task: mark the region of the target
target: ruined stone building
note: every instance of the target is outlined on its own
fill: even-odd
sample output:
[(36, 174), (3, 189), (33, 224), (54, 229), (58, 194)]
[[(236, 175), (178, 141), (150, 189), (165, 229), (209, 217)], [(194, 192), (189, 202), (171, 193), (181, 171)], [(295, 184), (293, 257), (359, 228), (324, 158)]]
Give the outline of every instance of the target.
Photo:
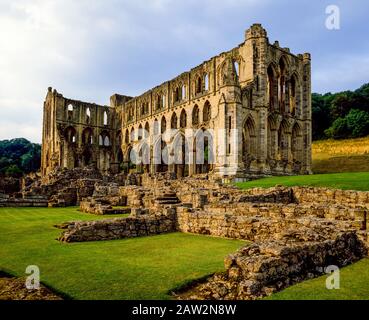
[[(134, 98), (116, 94), (111, 97), (109, 107), (67, 99), (55, 90), (49, 89), (44, 106), (42, 165), (42, 174), (46, 175), (56, 167), (74, 168), (94, 164), (99, 170), (115, 172), (134, 170), (141, 172), (174, 172), (180, 177), (197, 174), (209, 173), (215, 177), (243, 178), (249, 176), (307, 174), (311, 173), (311, 58), (309, 53), (293, 55), (288, 48), (281, 48), (278, 42), (270, 43), (265, 29), (259, 24), (255, 24), (245, 32), (245, 40), (238, 47), (214, 57), (189, 71)], [(132, 159), (132, 149), (136, 151), (135, 164)], [(197, 161), (199, 153), (203, 155), (203, 161)], [(164, 160), (164, 154), (167, 159), (176, 159), (168, 162)], [(170, 128), (175, 133), (167, 134)]]

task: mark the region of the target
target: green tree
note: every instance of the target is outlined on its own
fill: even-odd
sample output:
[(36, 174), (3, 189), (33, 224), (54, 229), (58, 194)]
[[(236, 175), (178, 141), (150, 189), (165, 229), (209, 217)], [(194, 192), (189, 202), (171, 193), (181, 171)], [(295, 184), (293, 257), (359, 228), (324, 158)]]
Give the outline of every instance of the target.
[(339, 118), (337, 119), (336, 119), (331, 127), (325, 131), (326, 136), (333, 139), (343, 139), (349, 136), (350, 134), (350, 130), (348, 129), (347, 122), (346, 118)]
[(18, 177), (22, 175), (23, 173), (20, 168), (16, 165), (12, 165), (8, 167), (7, 167), (5, 171), (5, 175), (7, 176)]
[(355, 138), (359, 137), (363, 137), (369, 134), (369, 113), (361, 110), (353, 109), (352, 109), (348, 115), (346, 117), (346, 121), (348, 130), (351, 132), (351, 137)]
[(38, 144), (34, 144), (23, 138), (19, 138), (21, 139), (16, 139), (0, 141), (0, 174), (12, 175), (13, 173), (16, 177), (19, 174), (18, 169), (23, 173), (28, 173), (34, 171), (38, 171), (40, 167), (41, 161), (41, 146)]

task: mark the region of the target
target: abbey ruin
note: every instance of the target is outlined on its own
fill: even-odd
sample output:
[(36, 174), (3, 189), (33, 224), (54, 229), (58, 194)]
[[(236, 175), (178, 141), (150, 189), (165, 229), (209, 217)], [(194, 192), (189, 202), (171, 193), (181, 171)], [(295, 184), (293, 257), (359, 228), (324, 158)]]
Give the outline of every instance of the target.
[(235, 49), (221, 54), (191, 70), (135, 98), (116, 94), (111, 97), (109, 107), (68, 99), (50, 87), (44, 105), (44, 111), (41, 177), (36, 174), (22, 178), (22, 192), (0, 196), (0, 206), (17, 207), (58, 207), (79, 206), (79, 211), (92, 215), (116, 215), (117, 218), (86, 221), (69, 221), (54, 226), (62, 230), (58, 241), (65, 243), (114, 240), (158, 235), (164, 233), (180, 232), (248, 241), (244, 247), (224, 259), (224, 270), (171, 293), (175, 299), (258, 299), (282, 290), (294, 284), (322, 275), (328, 266), (344, 267), (368, 256), (369, 244), (369, 192), (335, 190), (324, 188), (277, 186), (273, 188), (242, 190), (228, 182), (274, 175), (311, 174), (311, 64), (310, 53), (293, 55), (288, 48), (280, 47), (278, 41), (270, 45), (266, 32), (260, 24), (254, 24), (246, 33), (245, 41)]
[(308, 53), (293, 55), (288, 48), (281, 48), (278, 42), (270, 44), (266, 32), (260, 24), (255, 24), (245, 32), (245, 41), (231, 51), (225, 52), (135, 98), (117, 94), (110, 97), (110, 106), (104, 106), (68, 99), (50, 87), (44, 105), (42, 156), (42, 175), (46, 176), (58, 167), (71, 169), (93, 165), (101, 172), (117, 173), (122, 172), (152, 173), (165, 172), (173, 173), (178, 178), (205, 173), (212, 177), (238, 179), (256, 176), (304, 174), (311, 174), (311, 59)]

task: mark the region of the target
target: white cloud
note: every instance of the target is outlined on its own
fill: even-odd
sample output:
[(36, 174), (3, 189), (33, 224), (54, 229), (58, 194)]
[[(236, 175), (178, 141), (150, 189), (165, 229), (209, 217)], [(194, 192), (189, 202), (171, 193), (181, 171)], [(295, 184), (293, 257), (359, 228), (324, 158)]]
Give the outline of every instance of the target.
[[(263, 22), (271, 28), (270, 33), (278, 39), (287, 38), (278, 28), (286, 15), (295, 16), (296, 12), (289, 12), (286, 6), (290, 6), (287, 1), (276, 2), (269, 0), (190, 0), (184, 1), (168, 0), (0, 0), (0, 140), (22, 136), (40, 143), (43, 100), (48, 86), (52, 86), (68, 97), (104, 104), (108, 103), (110, 95), (116, 92), (131, 95), (137, 94), (190, 68), (220, 52), (231, 48), (242, 41), (244, 29), (254, 22)], [(344, 87), (347, 82), (365, 78), (369, 71), (360, 60), (366, 57), (356, 56), (345, 61), (342, 67), (335, 67), (334, 63), (316, 64), (320, 70), (314, 69), (315, 87), (324, 88), (330, 85)], [(306, 45), (307, 36), (311, 39), (308, 21), (319, 21), (318, 16), (324, 18), (324, 11), (319, 4), (318, 9), (302, 16), (300, 7), (298, 18), (305, 31), (292, 39), (298, 44), (285, 43), (292, 46), (302, 47), (304, 51), (311, 51)], [(314, 32), (314, 43), (323, 51), (318, 35)], [(294, 27), (288, 27), (288, 34), (293, 33)], [(313, 55), (313, 65), (320, 58)], [(353, 72), (350, 64), (357, 66), (357, 71)]]
[[(229, 0), (221, 2), (210, 0), (205, 0), (201, 4), (196, 0), (181, 2), (174, 0), (101, 1), (97, 0), (0, 0), (0, 38), (2, 43), (0, 53), (0, 111), (1, 123), (0, 140), (24, 134), (26, 138), (40, 142), (40, 128), (43, 102), (48, 86), (52, 86), (68, 96), (104, 104), (108, 103), (109, 96), (115, 90), (108, 85), (118, 88), (123, 82), (128, 90), (127, 94), (137, 93), (141, 90), (146, 89), (144, 80), (138, 87), (131, 74), (126, 74), (132, 64), (138, 64), (143, 55), (149, 55), (152, 50), (159, 55), (170, 50), (171, 44), (175, 48), (177, 42), (183, 46), (178, 50), (187, 49), (187, 54), (195, 54), (206, 51), (206, 45), (195, 46), (194, 43), (215, 42), (217, 38), (214, 28), (195, 16), (222, 14), (222, 9), (255, 4), (256, 0), (241, 1)], [(153, 77), (157, 77), (155, 84), (160, 81), (157, 71), (153, 69)], [(122, 78), (118, 81), (110, 80), (109, 75)], [(141, 77), (145, 79), (144, 70), (137, 70), (142, 73)], [(114, 60), (116, 65), (115, 69), (110, 60)]]

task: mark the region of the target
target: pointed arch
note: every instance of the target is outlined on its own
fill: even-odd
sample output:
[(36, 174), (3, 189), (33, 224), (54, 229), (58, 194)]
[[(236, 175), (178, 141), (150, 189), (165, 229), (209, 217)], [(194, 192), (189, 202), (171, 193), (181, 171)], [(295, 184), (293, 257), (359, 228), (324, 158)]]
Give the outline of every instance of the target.
[(106, 111), (104, 111), (103, 116), (103, 125), (106, 126), (108, 125), (108, 112)]
[(91, 121), (91, 111), (89, 107), (87, 107), (86, 110), (86, 122), (88, 125)]
[(251, 115), (246, 119), (246, 120), (243, 125), (242, 134), (242, 149), (243, 161), (245, 164), (246, 169), (250, 169), (251, 162), (257, 158), (257, 142), (256, 127), (255, 122)]
[(155, 167), (155, 172), (167, 172), (168, 170), (168, 156), (169, 154), (167, 145), (165, 141), (160, 137), (156, 140), (156, 141), (153, 146), (153, 158), (152, 160)]
[(195, 133), (193, 144), (193, 149), (195, 157), (194, 156), (195, 166), (195, 174), (204, 174), (208, 173), (213, 170), (215, 161), (214, 144), (214, 138), (212, 132), (203, 127)]
[(143, 128), (141, 123), (138, 128), (138, 141), (141, 141), (143, 137)]
[(150, 148), (149, 144), (144, 141), (143, 141), (139, 147), (138, 156), (139, 156), (138, 163), (141, 170), (143, 169), (144, 172), (147, 173), (150, 171), (150, 163), (151, 157), (150, 152)]
[(185, 110), (186, 109), (182, 109), (180, 116), (180, 127), (181, 129), (185, 129), (187, 126), (187, 114)]
[(202, 93), (203, 89), (202, 77), (200, 75), (197, 78), (196, 83), (196, 87), (195, 91), (197, 95), (198, 94)]
[(160, 132), (160, 125), (157, 118), (155, 118), (153, 124), (152, 123), (153, 132), (152, 132), (154, 136), (157, 136)]
[(91, 128), (85, 128), (82, 133), (82, 144), (87, 145), (92, 145), (93, 143), (93, 132)]
[(204, 78), (204, 87), (205, 91), (209, 91), (210, 87), (209, 74), (207, 73), (205, 73)]
[(302, 102), (301, 93), (301, 82), (300, 84), (299, 78), (296, 72), (294, 72), (291, 76), (289, 83), (289, 111), (292, 116), (299, 116), (301, 112), (301, 100)]
[(65, 129), (65, 131), (64, 136), (66, 141), (69, 143), (76, 143), (77, 141), (77, 132), (75, 128), (71, 126), (70, 126)]
[(185, 136), (182, 132), (179, 132), (174, 138), (171, 147), (172, 151), (171, 154), (173, 155), (174, 167), (176, 174), (177, 178), (181, 178), (186, 177), (189, 175), (189, 148), (187, 140)]
[(182, 91), (181, 94), (181, 100), (186, 100), (187, 98), (186, 89), (186, 85), (183, 84), (181, 90)]
[(177, 129), (178, 123), (178, 118), (175, 112), (172, 114), (171, 121), (171, 129)]
[(192, 112), (192, 125), (195, 126), (199, 125), (199, 109), (198, 105), (195, 105)]
[(148, 122), (146, 122), (144, 129), (144, 139), (148, 139), (150, 136), (150, 126)]
[(204, 105), (203, 112), (203, 122), (205, 123), (210, 121), (212, 116), (211, 111), (211, 106), (209, 101), (206, 101)]
[(272, 110), (276, 108), (276, 106), (278, 99), (278, 84), (277, 69), (274, 63), (272, 63), (268, 66), (267, 71), (268, 78), (267, 89), (267, 94), (269, 102), (269, 108)]
[(167, 128), (167, 122), (165, 116), (163, 116), (161, 120), (161, 127), (160, 125), (161, 129), (161, 134), (164, 134), (166, 132)]
[(130, 142), (130, 137), (128, 129), (126, 129), (125, 134), (125, 141), (124, 139), (125, 143), (125, 144), (129, 144)]

